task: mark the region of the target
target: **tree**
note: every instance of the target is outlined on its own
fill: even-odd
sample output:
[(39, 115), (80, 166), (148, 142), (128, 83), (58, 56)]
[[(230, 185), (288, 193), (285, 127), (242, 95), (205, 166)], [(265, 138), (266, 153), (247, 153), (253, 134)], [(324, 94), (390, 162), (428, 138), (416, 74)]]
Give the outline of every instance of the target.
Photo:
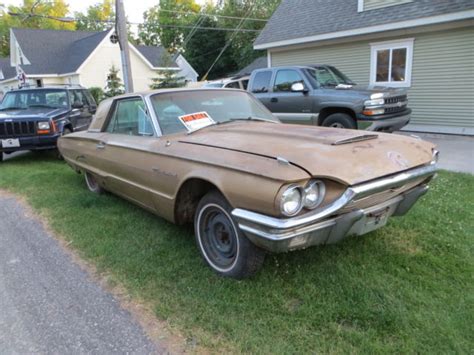
[[(147, 45), (156, 45), (160, 44), (170, 53), (174, 54), (180, 50), (183, 41), (191, 30), (190, 28), (176, 27), (166, 27), (169, 26), (192, 26), (198, 19), (198, 13), (201, 7), (193, 0), (161, 0), (159, 4), (154, 6), (144, 13), (144, 23), (139, 26), (139, 36), (141, 41)], [(196, 13), (196, 15), (190, 14), (188, 12)]]
[[(44, 1), (32, 0), (23, 0), (22, 6), (10, 6), (6, 9), (4, 8), (0, 9), (0, 56), (9, 56), (9, 29), (15, 27), (24, 28), (74, 30), (76, 24), (69, 22), (63, 22), (48, 17), (60, 18), (68, 15), (69, 10), (65, 0)], [(10, 15), (9, 13), (18, 14), (16, 15)]]
[(103, 89), (99, 87), (89, 87), (88, 90), (94, 99), (97, 104), (99, 104), (104, 98), (105, 94)]
[[(150, 85), (150, 89), (176, 88), (184, 86), (185, 84), (184, 78), (178, 75), (174, 70), (165, 69), (161, 69), (156, 71), (157, 77), (151, 79), (153, 83)], [(165, 53), (162, 57), (161, 67), (168, 68), (172, 67), (173, 60), (169, 54)]]
[(111, 27), (115, 19), (114, 2), (113, 0), (103, 0), (103, 2), (92, 5), (87, 8), (86, 13), (76, 12), (74, 16), (76, 19), (76, 30), (93, 31), (103, 31)]
[[(184, 54), (187, 60), (200, 75), (204, 75), (216, 57), (225, 45), (226, 41), (226, 34), (224, 31), (198, 30), (189, 40), (184, 49)], [(218, 62), (209, 75), (209, 79), (218, 78), (225, 76), (230, 71), (237, 69), (236, 63), (228, 56), (223, 56)], [(201, 27), (217, 27), (217, 22), (214, 18), (206, 17), (201, 22)]]
[(106, 96), (104, 97), (112, 97), (123, 94), (124, 92), (124, 87), (122, 83), (122, 81), (118, 75), (119, 71), (120, 70), (113, 65), (110, 69), (108, 74), (107, 79), (104, 95)]

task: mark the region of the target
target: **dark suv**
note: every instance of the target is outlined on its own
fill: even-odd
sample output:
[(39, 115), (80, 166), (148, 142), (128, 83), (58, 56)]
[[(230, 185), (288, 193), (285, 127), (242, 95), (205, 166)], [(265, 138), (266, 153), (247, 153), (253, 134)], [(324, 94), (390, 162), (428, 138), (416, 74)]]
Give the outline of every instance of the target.
[(97, 105), (91, 94), (85, 89), (81, 87), (68, 86), (66, 87), (55, 87), (27, 88), (9, 91), (5, 95), (0, 105), (0, 163), (3, 159), (3, 153), (7, 154), (22, 150), (38, 150), (55, 149), (58, 137), (75, 131), (87, 129), (96, 110)]
[(329, 65), (313, 65), (311, 66), (299, 66), (277, 67), (256, 70), (252, 72), (248, 88), (260, 101), (282, 121), (289, 123), (308, 124), (339, 128), (364, 129), (375, 131), (393, 132), (400, 129), (410, 122), (411, 109), (407, 107), (408, 102), (406, 90), (402, 89), (379, 87), (370, 88), (358, 86), (336, 68)]

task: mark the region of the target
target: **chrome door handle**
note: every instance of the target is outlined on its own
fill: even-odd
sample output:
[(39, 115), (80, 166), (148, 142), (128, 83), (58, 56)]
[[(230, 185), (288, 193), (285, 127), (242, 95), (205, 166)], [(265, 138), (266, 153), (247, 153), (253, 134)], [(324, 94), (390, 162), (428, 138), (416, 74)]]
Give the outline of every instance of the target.
[(96, 149), (105, 149), (106, 145), (106, 143), (102, 142), (101, 142), (96, 145)]

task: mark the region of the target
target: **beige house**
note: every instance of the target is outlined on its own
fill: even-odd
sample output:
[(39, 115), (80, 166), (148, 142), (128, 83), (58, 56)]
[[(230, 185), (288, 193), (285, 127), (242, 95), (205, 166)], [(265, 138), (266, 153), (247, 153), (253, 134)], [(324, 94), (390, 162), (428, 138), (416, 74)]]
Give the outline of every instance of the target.
[[(77, 84), (87, 87), (105, 87), (108, 74), (112, 66), (120, 70), (119, 75), (123, 80), (121, 70), (121, 57), (119, 45), (110, 40), (113, 30), (98, 32), (21, 29), (10, 29), (10, 39), (11, 53), (10, 58), (0, 59), (0, 91), (5, 91), (19, 87), (18, 68), (25, 73), (27, 83), (33, 86), (72, 84)], [(197, 80), (198, 75), (182, 55), (165, 68), (163, 64), (164, 47), (136, 46), (130, 44), (131, 67), (134, 87), (135, 91), (148, 90), (152, 78), (157, 76), (156, 71), (164, 69), (174, 71), (180, 76), (184, 77), (186, 81), (192, 82)]]
[(374, 87), (378, 86), (401, 87), (408, 89), (409, 105), (413, 109), (411, 122), (407, 130), (474, 135), (474, 0), (283, 0), (281, 4), (255, 42), (254, 49), (267, 51), (268, 66), (319, 64), (332, 64), (360, 85)]

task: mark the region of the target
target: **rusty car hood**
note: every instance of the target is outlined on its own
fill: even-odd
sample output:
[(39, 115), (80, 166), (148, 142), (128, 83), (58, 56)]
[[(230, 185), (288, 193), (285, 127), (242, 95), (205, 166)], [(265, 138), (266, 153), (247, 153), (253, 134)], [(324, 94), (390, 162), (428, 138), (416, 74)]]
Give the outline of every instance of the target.
[[(178, 142), (209, 147), (277, 159), (284, 163), (285, 161), (304, 170), (313, 176), (326, 177), (351, 185), (388, 175), (429, 163), (431, 161), (433, 144), (419, 139), (394, 134), (296, 125), (258, 122), (238, 122), (209, 127), (180, 138)], [(360, 137), (365, 135), (375, 135), (375, 137)]]

